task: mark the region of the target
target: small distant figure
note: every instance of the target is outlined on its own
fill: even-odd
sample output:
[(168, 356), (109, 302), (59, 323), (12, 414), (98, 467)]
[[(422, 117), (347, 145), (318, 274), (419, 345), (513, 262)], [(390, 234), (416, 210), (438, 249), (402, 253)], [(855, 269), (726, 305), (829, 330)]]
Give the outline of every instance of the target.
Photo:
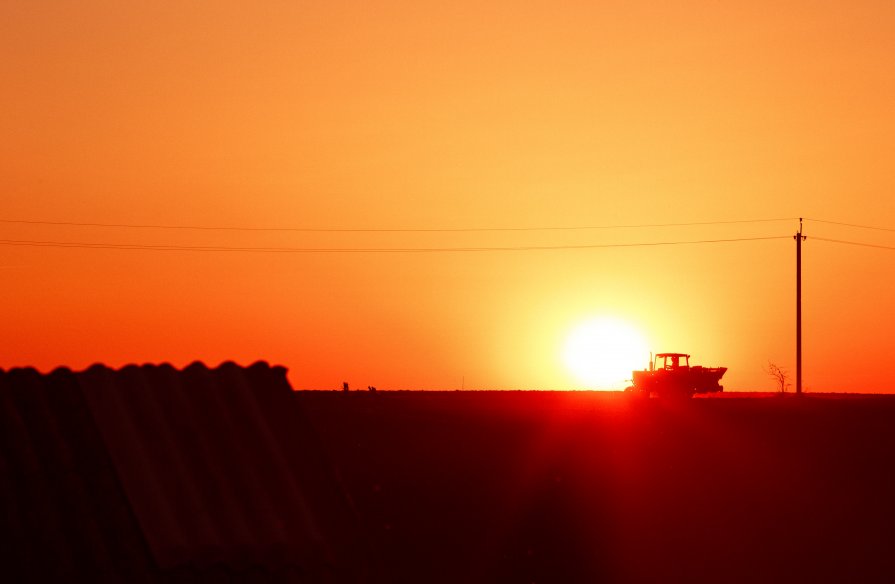
[(368, 391), (372, 393), (375, 393), (376, 391), (376, 387), (374, 386), (368, 386)]
[(343, 382), (342, 387), (343, 392), (347, 392), (350, 390), (349, 383), (347, 382)]

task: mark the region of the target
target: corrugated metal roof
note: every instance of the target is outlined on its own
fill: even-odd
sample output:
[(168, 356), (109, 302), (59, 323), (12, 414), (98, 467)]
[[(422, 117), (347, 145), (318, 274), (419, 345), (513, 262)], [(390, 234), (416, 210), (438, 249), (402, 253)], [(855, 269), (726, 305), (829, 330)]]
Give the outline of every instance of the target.
[(348, 565), (354, 518), (350, 508), (287, 381), (284, 368), (258, 363), (245, 369), (229, 362), (211, 370), (198, 362), (180, 371), (168, 365), (128, 366), (116, 371), (100, 365), (78, 373), (62, 368), (44, 376), (29, 368), (0, 372), (0, 497), (3, 507), (3, 563), (18, 574), (70, 580), (107, 576), (125, 580), (191, 579), (190, 575), (224, 573), (231, 580), (238, 573), (252, 580), (302, 581), (340, 578)]

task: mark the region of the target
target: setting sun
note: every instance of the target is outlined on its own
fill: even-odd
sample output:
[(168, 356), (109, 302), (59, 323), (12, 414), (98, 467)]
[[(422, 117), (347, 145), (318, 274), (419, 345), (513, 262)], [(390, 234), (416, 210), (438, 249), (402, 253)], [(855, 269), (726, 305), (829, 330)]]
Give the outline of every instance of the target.
[(642, 368), (647, 363), (649, 347), (643, 337), (634, 327), (623, 321), (613, 318), (601, 317), (585, 321), (572, 330), (566, 341), (563, 352), (563, 360), (569, 371), (581, 382), (591, 389), (623, 389), (628, 383), (634, 369)]

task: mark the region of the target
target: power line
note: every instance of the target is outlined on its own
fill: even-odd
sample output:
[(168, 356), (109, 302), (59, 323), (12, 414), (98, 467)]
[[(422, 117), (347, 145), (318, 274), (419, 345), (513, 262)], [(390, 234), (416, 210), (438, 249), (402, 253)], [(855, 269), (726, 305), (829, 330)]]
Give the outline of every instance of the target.
[(895, 247), (875, 244), (842, 240), (833, 239), (820, 237), (811, 237), (812, 240), (816, 240), (835, 243), (857, 246), (874, 248), (890, 250), (895, 250)]
[(642, 224), (626, 224), (583, 226), (499, 227), (471, 228), (308, 228), (286, 227), (217, 226), (117, 223), (78, 222), (10, 219), (0, 219), (0, 223), (10, 224), (112, 228), (184, 230), (218, 231), (269, 232), (338, 233), (437, 233), (460, 232), (523, 232), (546, 231), (573, 231), (642, 228), (723, 225), (793, 221), (798, 218), (760, 218), (739, 220), (694, 222)]
[(863, 229), (872, 230), (891, 232), (895, 232), (895, 228), (891, 228), (872, 226), (825, 220), (816, 219), (812, 219), (806, 218), (805, 221), (812, 221), (817, 223), (821, 223), (833, 225), (844, 226)]
[(759, 237), (649, 242), (579, 245), (531, 246), (414, 248), (320, 248), (196, 246), (158, 245), (47, 241), (23, 240), (0, 240), (0, 245), (16, 246), (92, 249), (136, 250), (149, 251), (227, 252), (274, 253), (427, 253), (450, 252), (485, 252), (559, 250), (577, 250), (607, 248), (650, 247), (675, 245), (706, 244), (783, 239), (788, 239), (788, 236)]

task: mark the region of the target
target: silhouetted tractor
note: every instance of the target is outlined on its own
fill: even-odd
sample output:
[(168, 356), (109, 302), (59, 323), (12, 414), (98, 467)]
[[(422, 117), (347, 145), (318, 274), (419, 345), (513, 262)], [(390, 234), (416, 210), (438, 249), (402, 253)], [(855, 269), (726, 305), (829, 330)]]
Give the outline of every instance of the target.
[(680, 353), (658, 353), (650, 363), (648, 370), (632, 371), (633, 385), (625, 391), (648, 397), (653, 394), (660, 397), (681, 397), (688, 398), (698, 393), (710, 393), (723, 391), (723, 387), (718, 383), (728, 368), (720, 367), (689, 366), (689, 355)]

